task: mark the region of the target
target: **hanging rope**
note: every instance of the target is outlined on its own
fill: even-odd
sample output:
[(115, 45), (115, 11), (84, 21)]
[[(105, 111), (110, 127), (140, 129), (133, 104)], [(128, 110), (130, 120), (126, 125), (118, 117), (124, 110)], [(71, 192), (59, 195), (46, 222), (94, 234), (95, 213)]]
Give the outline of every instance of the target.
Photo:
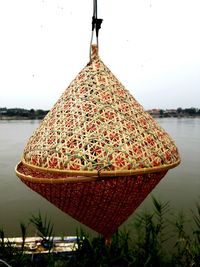
[(104, 19), (98, 19), (97, 12), (97, 0), (93, 0), (93, 9), (92, 24), (92, 32), (90, 46), (90, 62), (91, 60), (91, 50), (93, 38), (94, 32), (95, 29), (96, 35), (97, 49), (99, 46), (98, 38), (99, 32), (100, 27), (101, 29), (101, 24), (103, 20)]

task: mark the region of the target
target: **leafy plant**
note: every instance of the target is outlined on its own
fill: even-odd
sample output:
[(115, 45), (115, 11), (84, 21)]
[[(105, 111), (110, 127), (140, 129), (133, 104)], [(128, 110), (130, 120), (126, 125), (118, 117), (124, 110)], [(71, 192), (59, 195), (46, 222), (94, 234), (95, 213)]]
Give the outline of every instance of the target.
[(136, 241), (134, 249), (134, 254), (138, 256), (135, 257), (135, 262), (136, 266), (162, 266), (167, 259), (166, 253), (163, 249), (165, 243), (170, 237), (170, 233), (168, 229), (170, 225), (169, 220), (167, 220), (167, 216), (170, 209), (169, 202), (162, 202), (158, 201), (155, 197), (152, 197), (153, 207), (153, 211), (144, 211), (137, 215), (134, 227), (136, 230)]
[(43, 221), (40, 211), (37, 216), (32, 215), (30, 221), (35, 227), (37, 231), (37, 235), (41, 237), (42, 239), (42, 243), (44, 247), (49, 249), (49, 251), (51, 250), (53, 243), (53, 225), (49, 219), (48, 219), (46, 214)]
[(194, 239), (192, 243), (192, 248), (193, 262), (194, 266), (200, 266), (200, 205), (197, 203), (196, 205), (197, 211), (195, 214), (193, 211), (193, 218), (195, 225), (196, 229), (193, 230), (193, 235)]
[(24, 251), (25, 242), (27, 231), (27, 225), (22, 222), (21, 221), (20, 225), (22, 237), (21, 253), (22, 255)]
[(2, 254), (5, 248), (5, 237), (4, 230), (2, 229), (0, 229), (0, 256)]
[[(168, 202), (161, 202), (152, 196), (153, 209), (141, 212), (137, 215), (133, 225), (134, 235), (125, 229), (117, 231), (112, 237), (110, 242), (106, 242), (102, 236), (98, 236), (92, 238), (82, 230), (77, 231), (77, 239), (71, 254), (56, 254), (50, 253), (53, 242), (53, 225), (46, 216), (42, 216), (40, 212), (37, 216), (32, 216), (30, 221), (36, 229), (37, 233), (42, 239), (44, 243), (48, 244), (49, 253), (35, 258), (32, 261), (30, 255), (26, 254), (25, 241), (27, 233), (28, 225), (20, 223), (22, 239), (22, 243), (21, 247), (16, 248), (13, 244), (6, 239), (3, 229), (0, 229), (0, 266), (25, 267), (42, 267), (46, 266), (53, 267), (142, 267), (200, 267), (200, 204), (196, 205), (196, 210), (192, 214), (193, 228), (188, 234), (186, 224), (190, 222), (182, 212), (177, 215), (171, 214), (171, 210)], [(168, 239), (170, 242), (170, 251), (168, 248)]]

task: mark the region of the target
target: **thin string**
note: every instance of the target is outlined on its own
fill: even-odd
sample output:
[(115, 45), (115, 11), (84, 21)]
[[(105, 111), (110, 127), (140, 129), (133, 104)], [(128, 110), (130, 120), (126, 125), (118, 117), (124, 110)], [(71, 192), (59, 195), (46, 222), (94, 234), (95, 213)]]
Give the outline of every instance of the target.
[(93, 0), (93, 17), (97, 17), (97, 1)]
[(90, 63), (92, 59), (92, 44), (94, 33), (94, 29), (96, 32), (96, 36), (97, 48), (98, 50), (99, 44), (98, 38), (99, 30), (101, 28), (101, 24), (103, 20), (104, 19), (98, 19), (97, 12), (98, 8), (97, 10), (97, 0), (93, 0), (93, 9), (92, 26), (92, 31), (90, 45)]

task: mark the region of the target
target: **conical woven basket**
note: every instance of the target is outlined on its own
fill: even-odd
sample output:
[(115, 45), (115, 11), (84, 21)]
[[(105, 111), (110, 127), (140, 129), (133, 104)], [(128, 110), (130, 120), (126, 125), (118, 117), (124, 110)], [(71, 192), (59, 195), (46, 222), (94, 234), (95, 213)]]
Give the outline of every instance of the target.
[(56, 103), (30, 138), (24, 150), (22, 161), (16, 166), (16, 172), (23, 182), (46, 198), (63, 211), (107, 237), (112, 235), (116, 229), (138, 206), (166, 173), (170, 169), (178, 165), (180, 161), (178, 151), (173, 141), (169, 136), (124, 87), (100, 59), (98, 55), (97, 47), (93, 46), (92, 60), (75, 78)]

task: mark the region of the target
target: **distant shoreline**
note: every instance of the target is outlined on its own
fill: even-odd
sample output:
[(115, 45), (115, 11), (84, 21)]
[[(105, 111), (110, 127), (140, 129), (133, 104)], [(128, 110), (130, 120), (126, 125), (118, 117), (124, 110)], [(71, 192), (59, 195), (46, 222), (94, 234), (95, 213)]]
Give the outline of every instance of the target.
[(28, 117), (16, 116), (0, 116), (0, 120), (6, 120), (4, 121), (8, 120), (6, 121), (15, 120), (41, 120), (45, 117), (41, 117), (37, 118), (39, 117), (32, 118)]
[[(29, 109), (15, 108), (9, 108), (3, 107), (5, 108), (0, 108), (0, 120), (40, 120), (44, 118), (50, 110), (46, 110), (38, 109), (37, 110), (33, 109), (27, 110)], [(146, 110), (152, 117), (157, 118), (195, 118), (200, 117), (200, 109), (198, 108), (190, 107), (192, 108), (188, 108), (182, 109), (184, 108), (170, 109), (154, 109)]]
[[(39, 120), (43, 120), (45, 116), (43, 117), (38, 117), (32, 118), (28, 117), (16, 116), (0, 116), (0, 121), (5, 121), (20, 120), (18, 121), (23, 120), (28, 120), (26, 121), (30, 120), (34, 121)], [(186, 118), (200, 118), (200, 115), (189, 115), (173, 116), (162, 116), (150, 114), (152, 117), (157, 119), (158, 118), (179, 118), (177, 119)]]

